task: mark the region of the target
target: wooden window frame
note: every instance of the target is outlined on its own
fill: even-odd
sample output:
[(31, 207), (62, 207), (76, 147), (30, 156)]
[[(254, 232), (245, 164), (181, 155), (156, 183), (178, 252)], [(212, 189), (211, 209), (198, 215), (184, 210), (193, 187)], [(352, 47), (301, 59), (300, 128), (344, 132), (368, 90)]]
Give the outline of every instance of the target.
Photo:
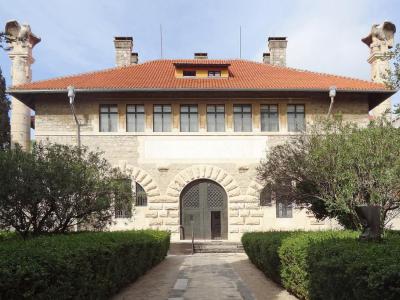
[[(110, 116), (113, 115), (119, 115), (118, 110), (118, 104), (100, 104), (99, 107), (99, 132), (117, 132), (118, 130), (118, 116), (117, 118), (116, 131), (106, 130), (107, 131), (102, 130), (102, 120), (101, 116), (103, 115), (107, 115), (108, 116), (107, 120), (108, 124), (107, 128), (110, 129), (111, 127), (111, 120)], [(117, 111), (115, 112), (111, 112), (110, 109), (112, 107), (116, 107), (117, 109)], [(102, 108), (105, 107), (107, 107), (107, 112), (102, 112)]]
[[(170, 104), (154, 104), (153, 107), (153, 132), (171, 132), (172, 130), (172, 105)], [(157, 115), (161, 115), (161, 126), (162, 130), (160, 131), (155, 131), (155, 116)], [(164, 122), (163, 122), (165, 115), (169, 115), (170, 117), (170, 128), (167, 128), (170, 130), (165, 130), (164, 126)], [(156, 106), (161, 106), (161, 112), (156, 112), (155, 109)], [(165, 112), (164, 109), (164, 108), (168, 106), (169, 106), (170, 110), (169, 112)]]
[[(234, 132), (252, 132), (253, 130), (253, 118), (252, 111), (253, 113), (252, 105), (250, 104), (234, 104), (233, 107), (233, 128)], [(249, 114), (250, 116), (250, 130), (246, 131), (243, 130), (243, 117), (245, 114)], [(236, 130), (235, 125), (236, 122), (235, 121), (236, 116), (240, 116), (241, 120), (241, 130)], [(243, 109), (244, 107), (248, 107), (250, 108), (250, 112), (244, 112)], [(235, 107), (240, 107), (241, 109), (241, 111), (239, 112), (235, 112)]]
[[(126, 107), (126, 132), (144, 132), (145, 130), (146, 123), (145, 118), (146, 114), (145, 113), (145, 109), (144, 104), (127, 104)], [(130, 115), (134, 115), (135, 125), (135, 131), (128, 131), (128, 116)], [(143, 129), (142, 131), (138, 131), (137, 129), (137, 125), (138, 121), (137, 115), (143, 115)], [(128, 107), (130, 106), (134, 106), (135, 108), (135, 112), (128, 112)], [(142, 106), (143, 108), (143, 112), (138, 112), (137, 109), (138, 106)]]
[[(279, 132), (280, 128), (279, 119), (279, 105), (277, 104), (261, 104), (260, 107), (260, 130), (263, 132)], [(272, 116), (276, 117), (277, 123), (278, 126), (276, 130), (268, 130), (272, 128), (263, 128), (263, 121), (262, 123), (263, 117), (265, 115), (269, 118), (267, 119), (271, 119), (271, 115)], [(275, 106), (276, 108), (276, 112), (271, 112), (271, 106)], [(268, 107), (266, 111), (265, 108), (265, 107)]]
[[(225, 117), (226, 109), (225, 104), (207, 104), (206, 107), (206, 120), (207, 132), (226, 132), (226, 122)], [(224, 120), (223, 125), (224, 123), (224, 127), (222, 131), (217, 130), (213, 131), (210, 131), (209, 129), (208, 122), (209, 116), (213, 116), (215, 128), (217, 128), (217, 116), (220, 116), (218, 115), (222, 115)], [(223, 112), (217, 112), (217, 108), (218, 106), (222, 106), (224, 110)], [(210, 107), (214, 107), (214, 112), (209, 112), (208, 109)]]

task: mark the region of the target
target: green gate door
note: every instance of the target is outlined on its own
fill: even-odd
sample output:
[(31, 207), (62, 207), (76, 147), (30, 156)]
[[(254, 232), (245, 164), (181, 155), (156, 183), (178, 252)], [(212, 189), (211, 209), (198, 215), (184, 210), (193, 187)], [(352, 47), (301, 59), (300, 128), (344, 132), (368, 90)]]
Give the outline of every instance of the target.
[(227, 203), (227, 197), (223, 188), (215, 182), (208, 180), (196, 180), (186, 186), (181, 194), (181, 223), (184, 227), (185, 233), (185, 239), (191, 239), (192, 227), (195, 239), (227, 239), (228, 226)]

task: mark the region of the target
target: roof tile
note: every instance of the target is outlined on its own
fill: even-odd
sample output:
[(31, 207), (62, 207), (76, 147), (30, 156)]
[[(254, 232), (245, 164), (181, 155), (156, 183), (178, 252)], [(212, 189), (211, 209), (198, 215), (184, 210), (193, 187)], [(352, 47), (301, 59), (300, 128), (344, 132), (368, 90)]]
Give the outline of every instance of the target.
[[(363, 91), (388, 90), (385, 85), (362, 80), (339, 76), (313, 72), (243, 60), (211, 60), (207, 59), (197, 60), (182, 60), (155, 60), (136, 65), (115, 68), (94, 72), (69, 76), (34, 82), (12, 87), (11, 91), (36, 90), (64, 90), (67, 86), (72, 85), (77, 89), (180, 89), (261, 89), (272, 90), (276, 89), (289, 90), (303, 89), (308, 90), (323, 90), (335, 85), (338, 90)], [(175, 64), (216, 65), (229, 64), (228, 68), (231, 75), (227, 78), (175, 78)]]

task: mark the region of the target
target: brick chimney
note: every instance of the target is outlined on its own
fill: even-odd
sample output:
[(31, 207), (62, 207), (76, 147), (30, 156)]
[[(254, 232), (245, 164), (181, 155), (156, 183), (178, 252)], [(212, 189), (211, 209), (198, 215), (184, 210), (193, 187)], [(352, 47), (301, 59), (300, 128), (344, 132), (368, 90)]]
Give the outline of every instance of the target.
[(132, 64), (137, 64), (138, 62), (138, 53), (132, 53), (133, 43), (133, 38), (131, 37), (116, 37), (115, 36), (114, 41), (116, 60), (116, 64), (118, 67), (131, 65)]
[(199, 52), (195, 53), (194, 54), (194, 59), (208, 59), (208, 53), (204, 53)]
[[(269, 62), (270, 64), (280, 66), (286, 66), (286, 50), (288, 41), (287, 41), (286, 37), (269, 37), (268, 40), (268, 45), (270, 57)], [(264, 63), (268, 63), (268, 59), (264, 55)]]

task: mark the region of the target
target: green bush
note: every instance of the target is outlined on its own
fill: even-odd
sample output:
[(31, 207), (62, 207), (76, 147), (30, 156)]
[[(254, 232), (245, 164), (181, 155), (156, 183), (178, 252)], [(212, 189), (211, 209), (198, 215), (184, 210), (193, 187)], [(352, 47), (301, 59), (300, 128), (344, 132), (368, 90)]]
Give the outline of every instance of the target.
[(107, 299), (125, 285), (132, 282), (149, 269), (164, 259), (169, 248), (169, 233), (157, 231), (125, 231), (123, 232), (108, 232), (74, 233), (63, 235), (56, 235), (44, 236), (27, 240), (17, 239), (0, 242), (0, 299)]
[(253, 233), (245, 234), (242, 239), (245, 250), (253, 263), (272, 279), (280, 283), (287, 289), (301, 299), (400, 299), (400, 236), (388, 233), (382, 243), (366, 242), (358, 242), (358, 233), (350, 231), (327, 231), (325, 232), (287, 232)]

